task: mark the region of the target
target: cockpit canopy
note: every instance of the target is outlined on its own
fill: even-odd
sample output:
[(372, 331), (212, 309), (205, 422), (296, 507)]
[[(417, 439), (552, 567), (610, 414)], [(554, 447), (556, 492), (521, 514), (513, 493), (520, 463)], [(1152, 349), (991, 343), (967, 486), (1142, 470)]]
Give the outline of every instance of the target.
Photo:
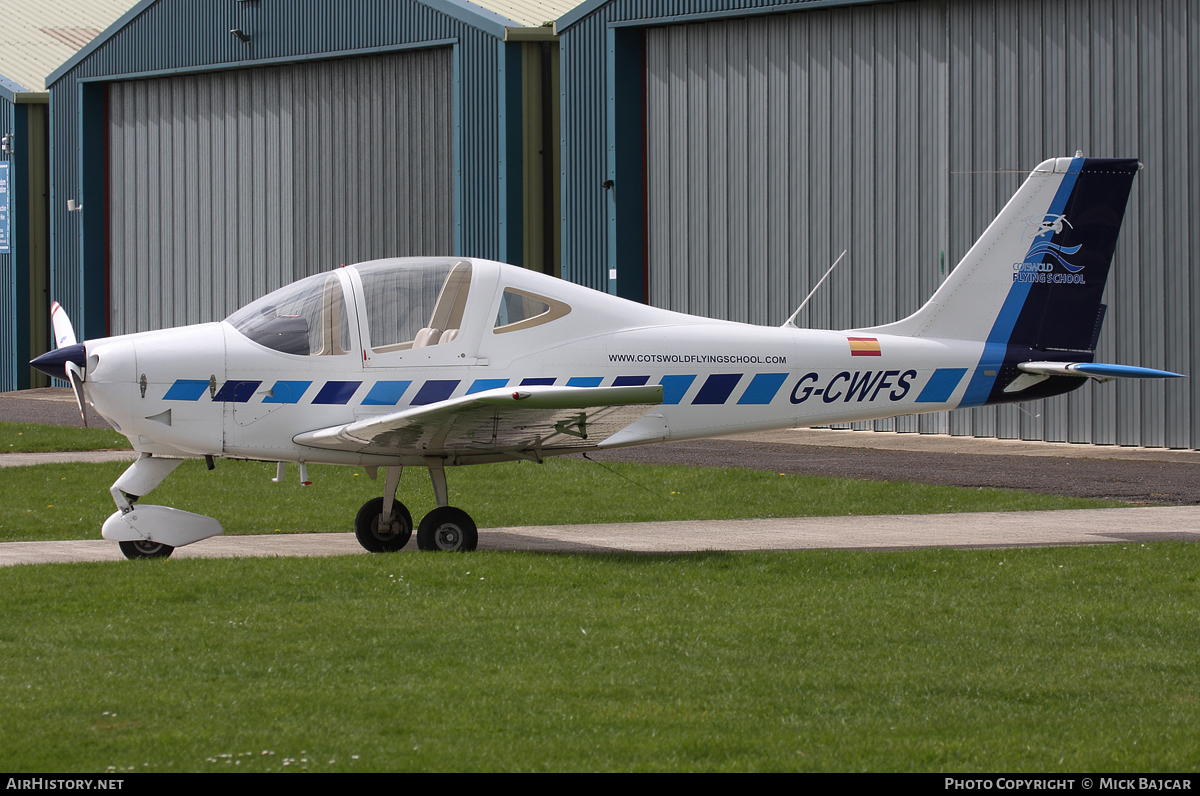
[[(477, 269), (469, 260), (424, 258), (373, 261), (344, 269), (345, 280), (336, 271), (309, 277), (270, 293), (230, 315), (226, 321), (256, 343), (283, 353), (304, 356), (340, 355), (350, 353), (352, 316), (343, 287), (354, 283), (363, 343), (375, 354), (452, 344), (460, 335)], [(490, 311), (485, 303), (471, 312), (495, 312), (490, 328), (495, 335), (515, 332), (545, 324), (569, 314), (572, 308), (562, 301), (513, 286), (506, 286)], [(490, 303), (490, 294), (478, 299)]]

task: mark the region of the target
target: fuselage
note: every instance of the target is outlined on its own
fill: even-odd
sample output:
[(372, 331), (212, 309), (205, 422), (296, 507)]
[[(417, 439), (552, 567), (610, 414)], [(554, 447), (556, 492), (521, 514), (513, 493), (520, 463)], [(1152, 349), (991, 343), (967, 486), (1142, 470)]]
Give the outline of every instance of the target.
[[(316, 353), (291, 353), (254, 341), (228, 321), (88, 341), (87, 394), (94, 407), (141, 452), (172, 456), (223, 456), (264, 460), (366, 464), (423, 463), (426, 452), (397, 457), (312, 448), (292, 441), (299, 433), (392, 413), (490, 389), (550, 384), (583, 388), (631, 385), (663, 385), (663, 403), (632, 426), (599, 444), (611, 447), (704, 437), (775, 428), (814, 426), (958, 407), (982, 351), (982, 343), (860, 333), (765, 327), (699, 318), (640, 305), (514, 267), (470, 260), (470, 282), (454, 340), (420, 347), (371, 345), (370, 303), (354, 268), (338, 269), (328, 290), (340, 289), (346, 307), (340, 342)], [(560, 308), (558, 316), (542, 323), (504, 325), (496, 308), (516, 293)], [(505, 457), (483, 454), (448, 461), (463, 464)]]

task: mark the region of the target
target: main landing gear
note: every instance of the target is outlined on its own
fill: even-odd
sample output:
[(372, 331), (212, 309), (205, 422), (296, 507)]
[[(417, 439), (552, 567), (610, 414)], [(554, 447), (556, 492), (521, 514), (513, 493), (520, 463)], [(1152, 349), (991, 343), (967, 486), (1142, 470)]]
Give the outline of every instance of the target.
[[(413, 526), (411, 515), (407, 508), (394, 498), (403, 467), (386, 467), (384, 495), (380, 498), (374, 498), (362, 506), (355, 519), (355, 534), (360, 544), (367, 550), (373, 552), (388, 552), (401, 550), (411, 537)], [(428, 464), (437, 506), (424, 517), (417, 529), (418, 549), (425, 551), (463, 552), (475, 550), (479, 541), (476, 524), (465, 511), (448, 505), (448, 493), (443, 464), (440, 459), (430, 459)]]

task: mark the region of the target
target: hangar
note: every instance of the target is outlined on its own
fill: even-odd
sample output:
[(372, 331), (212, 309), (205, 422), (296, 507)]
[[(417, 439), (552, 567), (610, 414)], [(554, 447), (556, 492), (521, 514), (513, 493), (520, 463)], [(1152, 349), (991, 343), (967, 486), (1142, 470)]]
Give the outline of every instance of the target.
[(1196, 448), (1200, 443), (1200, 354), (1193, 331), (1200, 316), (1200, 149), (1200, 4), (1183, 0), (953, 0), (772, 2), (768, 0), (589, 0), (558, 18), (564, 91), (564, 276), (666, 308), (754, 323), (781, 324), (844, 249), (848, 255), (797, 322), (819, 328), (848, 328), (886, 322), (909, 314), (928, 298), (1037, 163), (1054, 155), (1137, 156), (1146, 166), (1135, 183), (1107, 292), (1108, 313), (1097, 358), (1191, 374), (1188, 380), (1099, 385), (1043, 402), (874, 422), (863, 427), (1068, 442)]
[[(1191, 330), (1200, 310), (1200, 184), (1190, 178), (1200, 111), (1200, 7), (1192, 0), (901, 0), (889, 3), (860, 0), (592, 0), (540, 5), (510, 0), (361, 0), (332, 4), (309, 0), (144, 0), (48, 79), (53, 120), (53, 291), (90, 336), (213, 319), (285, 282), (338, 264), (388, 255), (444, 252), (508, 260), (656, 306), (769, 325), (781, 323), (843, 249), (847, 258), (798, 320), (810, 326), (859, 327), (902, 317), (926, 300), (1035, 164), (1052, 155), (1137, 156), (1147, 165), (1135, 184), (1109, 290), (1098, 359), (1197, 374), (1200, 357)], [(1071, 442), (1196, 448), (1200, 442), (1200, 379), (1107, 385), (1032, 404), (877, 421), (870, 428)]]
[(94, 0), (84, 3), (35, 3), (0, 0), (0, 30), (4, 34), (0, 51), (0, 284), (3, 288), (3, 308), (0, 312), (0, 391), (47, 385), (48, 378), (28, 367), (29, 359), (46, 351), (50, 344), (48, 317), (49, 274), (48, 191), (48, 96), (44, 80), (47, 74), (70, 57), (127, 9), (132, 0)]
[(554, 272), (556, 257), (542, 232), (555, 229), (553, 189), (545, 196), (543, 172), (554, 173), (553, 148), (541, 144), (553, 136), (554, 94), (554, 52), (541, 45), (552, 40), (554, 11), (532, 2), (508, 10), (518, 20), (460, 0), (286, 0), (144, 0), (48, 78), (54, 142), (51, 215), (54, 238), (53, 289), (87, 338), (218, 319), (269, 290), (341, 264), (389, 256), (458, 253), (518, 262)]

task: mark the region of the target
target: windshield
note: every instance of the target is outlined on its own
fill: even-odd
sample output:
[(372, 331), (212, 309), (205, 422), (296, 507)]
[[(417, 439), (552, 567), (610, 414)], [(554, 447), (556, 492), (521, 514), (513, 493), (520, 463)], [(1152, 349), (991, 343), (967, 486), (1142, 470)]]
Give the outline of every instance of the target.
[(335, 274), (327, 273), (303, 279), (266, 295), (230, 315), (226, 320), (240, 332), (258, 344), (283, 353), (305, 356), (340, 355), (348, 353), (350, 348), (349, 321), (340, 281)]

